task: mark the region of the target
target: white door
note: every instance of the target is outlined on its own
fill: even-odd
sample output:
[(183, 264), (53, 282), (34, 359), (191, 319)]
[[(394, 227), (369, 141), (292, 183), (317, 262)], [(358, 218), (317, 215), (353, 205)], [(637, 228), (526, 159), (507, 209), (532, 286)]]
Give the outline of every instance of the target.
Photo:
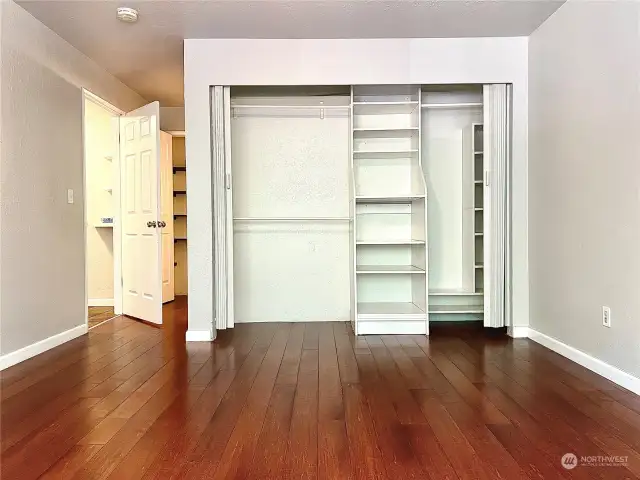
[(161, 227), (162, 273), (162, 296), (163, 304), (175, 300), (174, 273), (174, 232), (173, 209), (173, 171), (172, 148), (172, 136), (165, 132), (160, 132), (161, 157), (160, 160), (160, 177)]
[(121, 197), (122, 255), (123, 313), (149, 322), (162, 324), (162, 269), (160, 216), (160, 157), (159, 102), (155, 102), (128, 113), (120, 119)]

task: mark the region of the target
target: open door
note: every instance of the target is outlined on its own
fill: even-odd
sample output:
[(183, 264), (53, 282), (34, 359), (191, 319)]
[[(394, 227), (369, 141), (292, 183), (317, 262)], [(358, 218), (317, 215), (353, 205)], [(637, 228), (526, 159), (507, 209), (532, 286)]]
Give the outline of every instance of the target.
[(162, 324), (162, 242), (161, 235), (162, 227), (160, 195), (160, 151), (159, 102), (154, 102), (126, 114), (120, 118), (121, 202), (122, 247), (121, 252), (123, 296), (123, 314), (157, 324)]

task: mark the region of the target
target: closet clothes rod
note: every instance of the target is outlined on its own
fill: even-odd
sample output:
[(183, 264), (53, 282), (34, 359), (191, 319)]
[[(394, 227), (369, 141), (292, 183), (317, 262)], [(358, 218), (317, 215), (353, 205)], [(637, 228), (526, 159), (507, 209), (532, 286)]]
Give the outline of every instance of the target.
[(233, 219), (234, 221), (243, 222), (323, 222), (325, 221), (330, 222), (334, 221), (345, 222), (349, 222), (353, 220), (349, 217), (238, 217)]

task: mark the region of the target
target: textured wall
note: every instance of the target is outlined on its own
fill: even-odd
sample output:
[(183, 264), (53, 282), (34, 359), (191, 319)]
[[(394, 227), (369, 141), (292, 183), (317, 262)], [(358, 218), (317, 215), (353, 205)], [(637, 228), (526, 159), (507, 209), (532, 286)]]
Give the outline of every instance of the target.
[[(563, 6), (530, 37), (530, 178), (530, 268), (531, 328), (554, 338), (640, 378), (640, 254), (640, 161), (640, 93), (638, 86), (640, 67), (640, 5), (636, 2), (591, 2), (571, 0)], [(612, 314), (612, 328), (602, 327), (602, 305), (610, 306)]]
[[(2, 161), (0, 187), (2, 235), (0, 249), (1, 276), (0, 353), (6, 354), (82, 324), (85, 320), (85, 272), (83, 222), (82, 103), (81, 87), (86, 87), (122, 109), (128, 110), (146, 102), (12, 2), (3, 5), (1, 46), (2, 128)], [(75, 191), (75, 203), (71, 205), (66, 202), (67, 188)]]

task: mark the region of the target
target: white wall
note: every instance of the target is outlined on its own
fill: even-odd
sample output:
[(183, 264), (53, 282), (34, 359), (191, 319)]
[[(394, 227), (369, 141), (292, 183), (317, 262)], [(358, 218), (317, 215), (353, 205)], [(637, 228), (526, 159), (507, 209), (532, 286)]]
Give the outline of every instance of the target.
[(190, 201), (188, 223), (189, 251), (189, 329), (208, 332), (213, 318), (213, 242), (212, 217), (209, 86), (214, 85), (315, 85), (465, 83), (513, 83), (513, 221), (513, 301), (515, 325), (528, 325), (527, 180), (527, 50), (528, 39), (524, 37), (508, 38), (299, 40), (185, 39), (185, 103), (187, 156), (189, 163), (187, 178)]
[[(636, 2), (593, 2), (569, 0), (530, 37), (530, 115), (529, 119), (530, 151), (529, 191), (531, 328), (545, 334), (640, 378), (640, 134), (640, 93), (638, 86), (640, 67), (640, 5)], [(601, 308), (604, 304), (612, 308), (612, 328), (602, 327)]]
[[(1, 290), (1, 324), (0, 353), (4, 355), (82, 325), (85, 321), (84, 272), (82, 128), (82, 86), (124, 110), (132, 109), (146, 102), (11, 1), (3, 4), (1, 48), (2, 116), (2, 164), (0, 187), (2, 233), (0, 259), (2, 267)], [(75, 204), (69, 205), (66, 201), (67, 188), (75, 191)]]

